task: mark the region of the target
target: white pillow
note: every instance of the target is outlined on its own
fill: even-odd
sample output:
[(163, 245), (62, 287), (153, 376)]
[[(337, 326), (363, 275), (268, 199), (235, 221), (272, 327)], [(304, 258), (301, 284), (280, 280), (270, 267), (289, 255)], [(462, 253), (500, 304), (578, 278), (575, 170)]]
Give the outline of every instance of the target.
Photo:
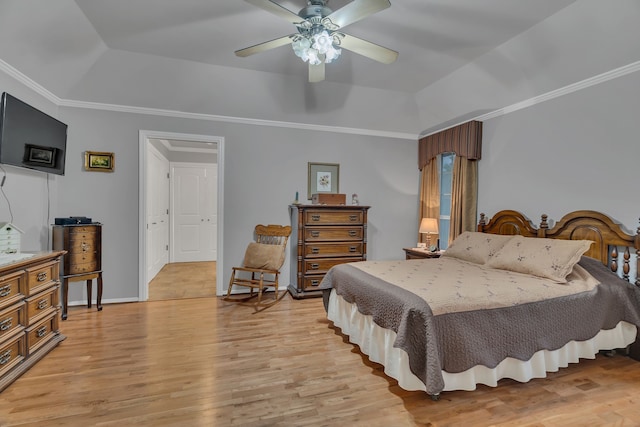
[(442, 256), (452, 257), (478, 264), (484, 264), (490, 259), (509, 241), (515, 236), (511, 235), (501, 235), (478, 232), (473, 232), (465, 231), (458, 236), (448, 247)]

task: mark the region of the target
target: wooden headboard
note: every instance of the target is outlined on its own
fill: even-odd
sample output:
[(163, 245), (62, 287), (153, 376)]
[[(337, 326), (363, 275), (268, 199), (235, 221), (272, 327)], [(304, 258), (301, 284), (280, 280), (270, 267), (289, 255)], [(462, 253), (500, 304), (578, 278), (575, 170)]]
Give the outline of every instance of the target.
[(631, 251), (636, 253), (636, 273), (635, 284), (640, 287), (640, 226), (633, 235), (623, 230), (621, 225), (606, 215), (597, 211), (585, 210), (574, 211), (562, 217), (553, 227), (549, 228), (547, 215), (542, 215), (540, 224), (537, 228), (523, 213), (512, 210), (504, 210), (495, 214), (489, 221), (484, 214), (480, 214), (480, 219), (477, 230), (484, 233), (514, 235), (518, 234), (527, 237), (537, 237), (570, 240), (590, 240), (594, 243), (585, 255), (599, 260), (605, 265), (610, 267), (612, 271), (617, 272), (621, 263), (623, 278), (628, 281), (632, 281), (630, 274)]

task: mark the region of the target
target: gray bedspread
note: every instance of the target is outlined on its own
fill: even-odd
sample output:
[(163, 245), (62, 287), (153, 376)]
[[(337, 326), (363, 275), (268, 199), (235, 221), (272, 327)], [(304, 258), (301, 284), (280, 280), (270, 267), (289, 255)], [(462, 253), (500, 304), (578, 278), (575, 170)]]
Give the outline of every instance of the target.
[(397, 336), (394, 346), (408, 352), (410, 369), (425, 384), (427, 393), (437, 395), (445, 388), (441, 372), (459, 373), (477, 365), (493, 368), (506, 357), (528, 361), (539, 349), (556, 350), (572, 340), (581, 341), (592, 339), (600, 330), (613, 329), (621, 320), (640, 326), (640, 289), (616, 276), (598, 261), (583, 256), (579, 264), (600, 282), (594, 289), (577, 294), (509, 307), (441, 314), (434, 317), (428, 304), (411, 292), (389, 283), (348, 264), (337, 265), (327, 273), (321, 285), (328, 293), (332, 287), (346, 301), (356, 305), (360, 313), (371, 316), (377, 325), (395, 331)]

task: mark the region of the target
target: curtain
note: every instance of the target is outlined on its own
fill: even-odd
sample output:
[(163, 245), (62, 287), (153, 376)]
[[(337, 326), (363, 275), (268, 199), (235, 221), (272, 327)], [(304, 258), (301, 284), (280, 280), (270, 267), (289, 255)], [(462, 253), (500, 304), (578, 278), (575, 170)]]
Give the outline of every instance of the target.
[[(449, 243), (463, 231), (472, 231), (476, 229), (477, 201), (477, 162), (481, 157), (482, 135), (482, 123), (477, 121), (471, 121), (419, 139), (418, 152), (418, 166), (422, 172), (420, 194), (420, 214), (419, 223), (423, 217), (439, 218), (440, 212), (440, 202), (438, 170), (437, 162), (432, 161), (440, 154), (450, 152), (455, 153), (452, 189), (452, 206), (449, 239)], [(421, 235), (418, 241), (423, 241)]]
[[(419, 223), (422, 218), (438, 218), (440, 210), (440, 191), (438, 173), (438, 166), (437, 162), (431, 162), (423, 168), (421, 173), (420, 210)], [(423, 242), (423, 235), (418, 233), (418, 242)], [(437, 234), (431, 237), (431, 241), (436, 241), (439, 237)]]
[(448, 237), (450, 243), (460, 234), (464, 231), (472, 231), (476, 230), (477, 212), (477, 161), (456, 156), (454, 160), (453, 173), (450, 228)]
[(419, 139), (418, 156), (418, 163), (420, 171), (428, 163), (439, 154), (450, 152), (455, 153), (456, 157), (463, 157), (472, 160), (480, 160), (481, 156), (482, 128), (482, 122), (475, 121), (471, 121)]

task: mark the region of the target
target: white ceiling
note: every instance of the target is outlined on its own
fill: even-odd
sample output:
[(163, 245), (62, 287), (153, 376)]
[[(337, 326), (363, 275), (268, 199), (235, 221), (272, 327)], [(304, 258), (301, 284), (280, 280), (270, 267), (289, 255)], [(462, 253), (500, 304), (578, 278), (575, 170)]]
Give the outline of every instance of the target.
[[(343, 28), (344, 32), (400, 52), (397, 61), (387, 66), (346, 50), (336, 62), (326, 65), (326, 80), (317, 84), (307, 82), (308, 65), (295, 56), (289, 45), (244, 58), (236, 57), (234, 51), (296, 32), (292, 24), (243, 0), (0, 0), (0, 68), (40, 91), (61, 105), (81, 106), (85, 103), (160, 110), (239, 122), (268, 123), (285, 126), (320, 127), (324, 130), (350, 132), (412, 139), (419, 134), (522, 102), (619, 68), (640, 63), (640, 0), (561, 0), (391, 0), (391, 7)], [(306, 0), (277, 0), (281, 6), (296, 12), (306, 5)], [(347, 0), (329, 0), (329, 5), (334, 11), (348, 4)]]
[[(385, 65), (351, 52), (344, 52), (337, 62), (327, 65), (326, 79), (333, 82), (415, 93), (550, 16), (576, 0), (392, 0), (391, 7), (344, 28), (345, 33), (356, 36), (399, 52), (398, 60), (394, 64)], [(208, 64), (289, 75), (307, 75), (307, 65), (294, 55), (290, 46), (284, 46), (245, 58), (236, 57), (233, 51), (296, 32), (295, 27), (281, 18), (240, 0), (75, 0), (77, 4), (108, 48)], [(306, 0), (275, 0), (282, 6), (296, 13), (306, 5)], [(336, 11), (349, 2), (345, 0), (330, 0), (327, 6)]]

